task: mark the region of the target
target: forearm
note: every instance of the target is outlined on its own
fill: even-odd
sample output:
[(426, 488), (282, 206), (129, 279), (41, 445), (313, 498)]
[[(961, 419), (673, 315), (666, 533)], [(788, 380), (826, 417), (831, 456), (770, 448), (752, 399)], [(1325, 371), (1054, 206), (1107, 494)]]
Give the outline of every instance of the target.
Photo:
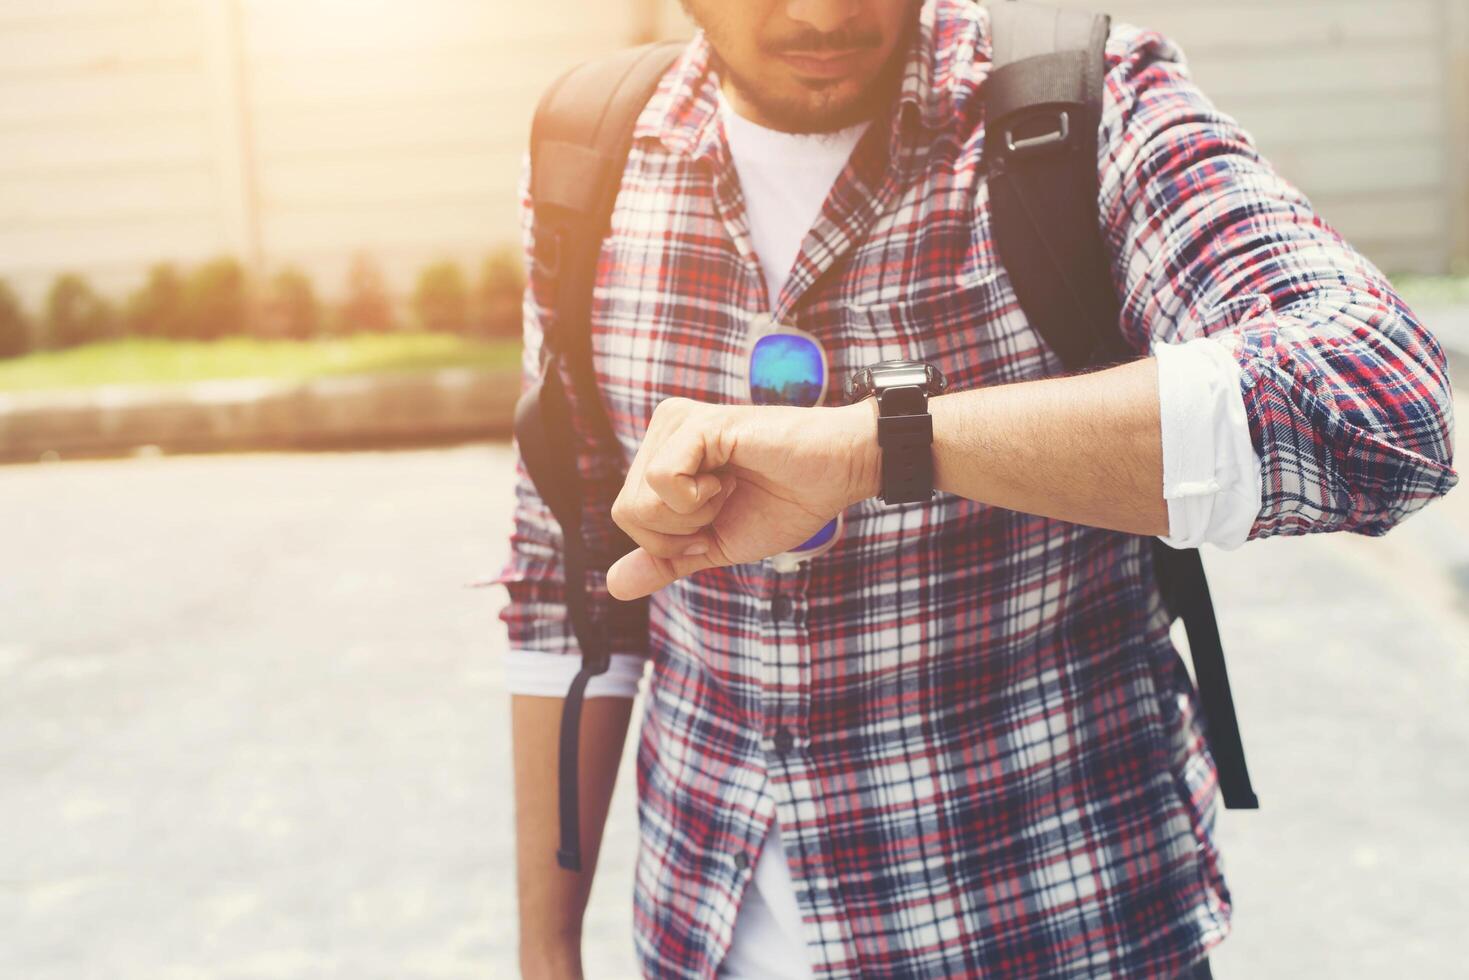
[[(1148, 356), (1100, 371), (951, 393), (930, 399), (936, 489), (996, 506), (1087, 525), (1146, 535), (1168, 534), (1168, 508), (1164, 499), (1161, 423), (1156, 360)], [(856, 408), (872, 417), (871, 459), (864, 465), (866, 488), (873, 496), (880, 491), (880, 450), (876, 445), (876, 403), (871, 398)]]
[(631, 698), (611, 697), (587, 699), (582, 708), (580, 751), (580, 824), (584, 869), (581, 873), (566, 872), (556, 861), (560, 830), (557, 792), (558, 742), (563, 698), (512, 695), (512, 748), (514, 768), (517, 867), (521, 964), (523, 976), (567, 977), (579, 975), (581, 926), (632, 709)]

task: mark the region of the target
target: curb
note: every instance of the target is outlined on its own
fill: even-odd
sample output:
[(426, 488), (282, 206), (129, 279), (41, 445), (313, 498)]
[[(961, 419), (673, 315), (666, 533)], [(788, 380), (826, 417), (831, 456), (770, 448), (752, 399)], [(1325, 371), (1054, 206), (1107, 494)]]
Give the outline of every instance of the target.
[(234, 379), (165, 386), (113, 386), (52, 392), (0, 394), (0, 463), (128, 454), (146, 446), (163, 453), (271, 449), (314, 449), (438, 443), (505, 437), (510, 433), (521, 381), (519, 369), (449, 368), (415, 373), (354, 375), (297, 381)]
[[(137, 452), (193, 452), (289, 449), (336, 449), (438, 444), (510, 437), (521, 380), (520, 368), (503, 369), (449, 368), (425, 372), (346, 375), (302, 381), (232, 379), (163, 386), (104, 386), (86, 389), (0, 394), (0, 463), (121, 455)], [(1450, 354), (1469, 360), (1469, 306), (1424, 311), (1419, 317)]]

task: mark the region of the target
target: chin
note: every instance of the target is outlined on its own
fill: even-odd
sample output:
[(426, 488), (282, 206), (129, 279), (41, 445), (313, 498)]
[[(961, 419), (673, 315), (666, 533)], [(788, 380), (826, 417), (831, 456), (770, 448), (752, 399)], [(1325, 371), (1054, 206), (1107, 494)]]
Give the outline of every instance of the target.
[(845, 128), (871, 115), (877, 109), (866, 96), (866, 86), (856, 79), (815, 84), (802, 80), (794, 83), (793, 88), (777, 97), (765, 95), (757, 103), (765, 115), (779, 128), (791, 132), (824, 132)]

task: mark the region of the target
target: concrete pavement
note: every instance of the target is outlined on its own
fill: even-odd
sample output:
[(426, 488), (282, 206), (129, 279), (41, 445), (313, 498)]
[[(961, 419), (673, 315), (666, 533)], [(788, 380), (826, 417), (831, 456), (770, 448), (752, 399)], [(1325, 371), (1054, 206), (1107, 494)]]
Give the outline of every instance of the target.
[[(499, 668), (501, 591), (465, 587), (500, 566), (508, 530), (510, 449), (480, 443), (449, 449), (361, 453), (227, 455), (74, 462), (0, 469), (0, 897), (0, 977), (36, 980), (199, 978), (494, 978), (515, 976), (507, 705)], [(1461, 976), (1463, 897), (1469, 885), (1469, 844), (1460, 828), (1469, 810), (1469, 492), (1460, 489), (1380, 539), (1333, 535), (1254, 542), (1233, 553), (1206, 550), (1253, 775), (1265, 809), (1222, 816), (1222, 843), (1237, 906), (1235, 934), (1216, 955), (1216, 977)], [(636, 835), (628, 751), (587, 928), (589, 978), (633, 977), (629, 894)]]

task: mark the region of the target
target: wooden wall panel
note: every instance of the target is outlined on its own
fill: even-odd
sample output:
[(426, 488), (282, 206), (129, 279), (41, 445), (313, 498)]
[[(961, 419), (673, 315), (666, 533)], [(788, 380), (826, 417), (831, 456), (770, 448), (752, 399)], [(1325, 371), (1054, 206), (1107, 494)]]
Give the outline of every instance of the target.
[(35, 309), (56, 273), (81, 271), (105, 289), (130, 285), (153, 260), (210, 253), (221, 248), (215, 150), (209, 128), (205, 54), (200, 44), (199, 0), (13, 0), (0, 6), (0, 167), (0, 272)]
[[(514, 192), (534, 99), (563, 66), (646, 33), (687, 36), (676, 0), (666, 0), (654, 17), (649, 0), (546, 0), (532, 5), (493, 0), (9, 0), (0, 5), (0, 270), (34, 307), (55, 273), (74, 268), (109, 289), (127, 289), (156, 260), (194, 262), (228, 250), (247, 256), (258, 246), (264, 272), (293, 262), (316, 274), (326, 293), (338, 292), (352, 253), (363, 248), (380, 257), (393, 289), (406, 295), (420, 267), (441, 256), (476, 264), (492, 247), (517, 240)], [(1469, 96), (1457, 89), (1468, 75), (1466, 0), (1120, 0), (1103, 4), (1121, 21), (1157, 28), (1180, 43), (1203, 89), (1250, 132), (1265, 153), (1345, 233), (1387, 269), (1440, 270), (1469, 246), (1469, 146)]]
[(515, 190), (532, 109), (540, 92), (565, 65), (623, 43), (630, 30), (632, 4), (550, 0), (532, 5), (476, 0), (433, 0), (409, 6), (388, 0), (368, 5), (371, 13), (329, 32), (321, 28), (343, 11), (359, 9), (360, 0), (260, 0), (249, 7), (250, 95), (255, 112), (264, 248), (274, 264), (288, 262), (317, 269), (328, 290), (343, 282), (352, 253), (360, 249), (377, 256), (394, 291), (407, 295), (421, 267), (437, 258), (451, 258), (473, 269), (493, 247), (518, 241)]
[(1444, 206), (1454, 180), (1446, 148), (1452, 123), (1446, 113), (1448, 86), (1442, 28), (1443, 11), (1460, 0), (1121, 0), (1110, 3), (1058, 0), (1071, 8), (1106, 9), (1119, 21), (1160, 30), (1179, 44), (1200, 87), (1254, 137), (1264, 155), (1287, 177), (1303, 189), (1345, 236), (1387, 270), (1441, 271), (1449, 265), (1452, 246), (1451, 212)]

